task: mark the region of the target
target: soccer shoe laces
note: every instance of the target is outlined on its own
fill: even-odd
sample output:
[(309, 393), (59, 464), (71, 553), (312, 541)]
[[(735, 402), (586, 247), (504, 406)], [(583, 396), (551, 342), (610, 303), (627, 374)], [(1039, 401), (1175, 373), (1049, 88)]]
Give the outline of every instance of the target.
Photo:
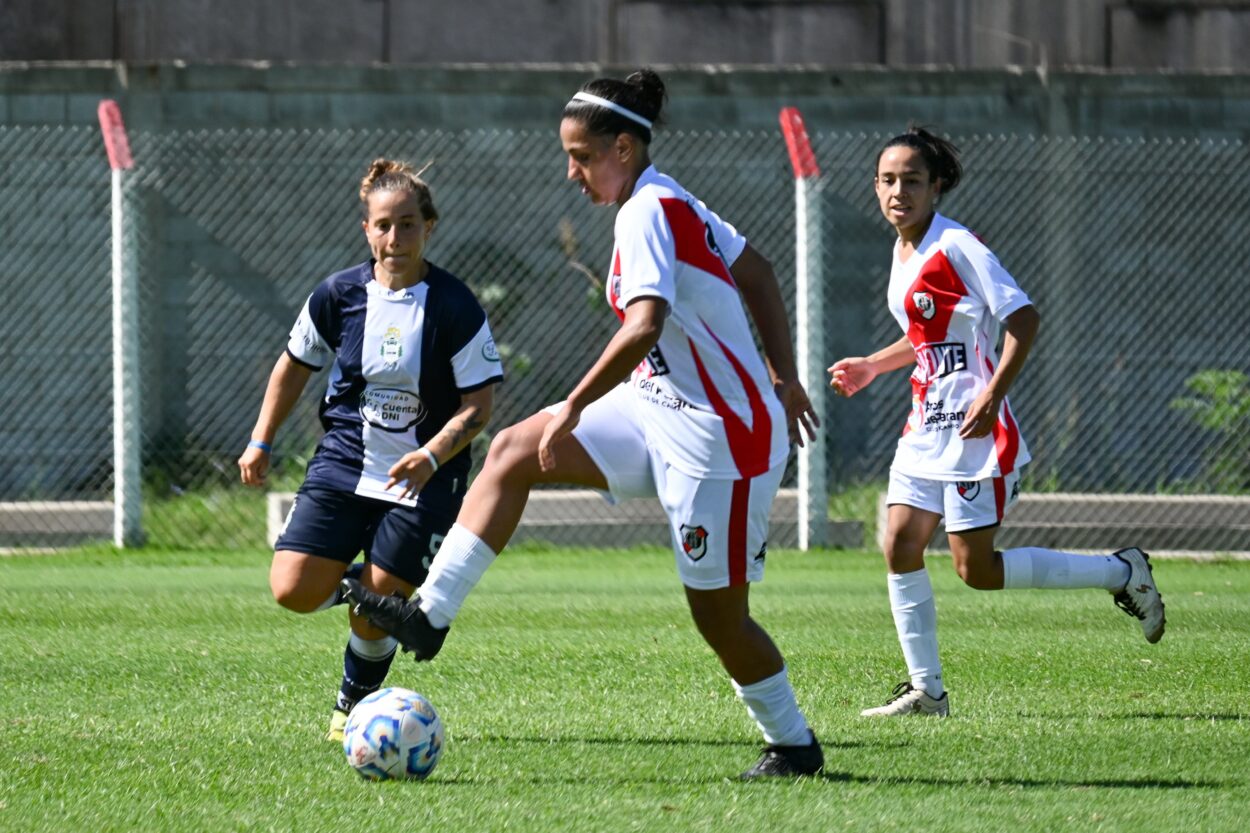
[(1113, 601), (1118, 608), (1140, 620), (1144, 620), (1146, 614), (1140, 608), (1135, 598), (1129, 592), (1122, 592), (1113, 596)]
[(915, 689), (910, 681), (906, 681), (896, 685), (886, 703), (888, 705), (904, 697)]

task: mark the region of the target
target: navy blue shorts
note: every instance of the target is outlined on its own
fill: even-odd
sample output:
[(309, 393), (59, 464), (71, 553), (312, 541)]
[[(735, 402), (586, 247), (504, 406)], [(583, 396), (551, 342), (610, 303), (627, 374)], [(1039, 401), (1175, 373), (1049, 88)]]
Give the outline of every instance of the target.
[(274, 545), (275, 550), (288, 550), (327, 558), (350, 564), (362, 550), (367, 561), (415, 586), (423, 583), (435, 554), (455, 518), (412, 507), (385, 502), (322, 486), (304, 484), (297, 493), (283, 528)]

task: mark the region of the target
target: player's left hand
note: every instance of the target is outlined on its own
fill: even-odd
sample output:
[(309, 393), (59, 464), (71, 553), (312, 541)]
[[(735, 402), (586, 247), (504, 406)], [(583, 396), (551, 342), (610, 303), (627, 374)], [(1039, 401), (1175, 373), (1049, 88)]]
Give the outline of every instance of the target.
[(796, 379), (774, 382), (774, 389), (785, 411), (790, 441), (801, 447), (805, 447), (803, 433), (805, 430), (809, 441), (814, 441), (816, 436), (815, 429), (820, 426), (820, 421), (802, 384)]
[(991, 390), (987, 388), (980, 393), (973, 402), (966, 413), (965, 418), (959, 429), (959, 435), (961, 439), (973, 439), (988, 436), (991, 432), (997, 420), (1001, 404), (1001, 399), (993, 394)]
[(407, 453), (388, 470), (389, 478), (384, 488), (388, 492), (392, 487), (407, 482), (400, 495), (400, 499), (415, 498), (434, 473), (434, 469), (428, 457), (419, 450)]
[(580, 412), (573, 409), (566, 402), (547, 424), (544, 429), (538, 447), (538, 453), (540, 468), (543, 472), (552, 472), (556, 466), (556, 460), (554, 452), (555, 445), (565, 437), (571, 435), (580, 420)]

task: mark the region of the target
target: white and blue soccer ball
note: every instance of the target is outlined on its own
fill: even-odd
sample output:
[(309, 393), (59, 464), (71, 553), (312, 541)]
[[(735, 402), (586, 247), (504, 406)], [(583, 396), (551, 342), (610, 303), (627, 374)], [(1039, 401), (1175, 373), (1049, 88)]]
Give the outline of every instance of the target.
[(432, 772), (439, 760), (444, 744), (444, 733), (440, 718), (428, 700), (414, 691), (388, 686), (361, 700), (350, 712), (344, 733), (343, 747), (348, 763), (364, 777), (374, 780), (401, 779), (424, 779)]

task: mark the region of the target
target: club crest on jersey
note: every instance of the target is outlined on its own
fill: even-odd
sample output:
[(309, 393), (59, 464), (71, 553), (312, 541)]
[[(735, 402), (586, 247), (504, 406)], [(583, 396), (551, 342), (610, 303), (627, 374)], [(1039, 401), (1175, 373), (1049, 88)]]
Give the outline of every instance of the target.
[(361, 395), (359, 408), (361, 416), (370, 426), (384, 431), (398, 433), (407, 431), (420, 422), (424, 417), (426, 412), (423, 403), (415, 393), (393, 388), (367, 388)]
[(933, 318), (936, 313), (936, 307), (932, 295), (927, 292), (913, 292), (912, 299), (914, 305), (924, 319), (929, 320)]
[(979, 481), (959, 481), (956, 484), (960, 497), (969, 502), (973, 501), (979, 494), (981, 485)]
[(386, 364), (398, 364), (403, 354), (402, 333), (398, 327), (390, 326), (384, 333), (379, 353)]
[(693, 526), (682, 524), (680, 529), (683, 551), (693, 561), (698, 561), (706, 554), (708, 533), (702, 526)]
[(500, 355), (495, 341), (491, 339), (482, 346), (482, 355), (485, 360), (492, 362), (500, 362)]

